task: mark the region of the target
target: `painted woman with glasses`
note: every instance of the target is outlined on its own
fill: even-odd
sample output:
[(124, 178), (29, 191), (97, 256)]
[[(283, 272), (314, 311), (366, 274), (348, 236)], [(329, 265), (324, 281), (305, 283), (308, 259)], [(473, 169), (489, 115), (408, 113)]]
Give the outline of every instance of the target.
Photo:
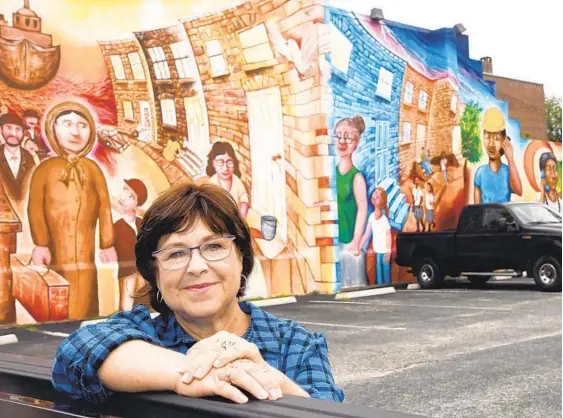
[(147, 307), (138, 304), (133, 310), (118, 313), (105, 321), (80, 328), (63, 341), (55, 356), (52, 377), (54, 387), (75, 399), (84, 399), (91, 402), (103, 402), (112, 392), (173, 391), (183, 396), (196, 397), (218, 395), (238, 403), (246, 403), (248, 399), (243, 390), (255, 398), (275, 400), (286, 394), (343, 402), (344, 392), (335, 385), (329, 361), (326, 339), (322, 333), (310, 332), (295, 322), (274, 316), (248, 302), (239, 302), (238, 298), (244, 295), (247, 277), (253, 269), (254, 259), (249, 230), (231, 196), (221, 188), (211, 184), (197, 185), (191, 184), (169, 189), (158, 198), (147, 211), (139, 230), (135, 249), (137, 269), (150, 286), (151, 305), (160, 314), (153, 319)]
[(209, 182), (220, 186), (225, 190), (230, 193), (235, 200), (243, 218), (246, 218), (249, 207), (249, 198), (245, 188), (240, 178), (241, 174), (237, 157), (231, 144), (219, 141), (214, 143), (208, 155), (208, 159), (206, 171), (207, 175), (210, 176)]

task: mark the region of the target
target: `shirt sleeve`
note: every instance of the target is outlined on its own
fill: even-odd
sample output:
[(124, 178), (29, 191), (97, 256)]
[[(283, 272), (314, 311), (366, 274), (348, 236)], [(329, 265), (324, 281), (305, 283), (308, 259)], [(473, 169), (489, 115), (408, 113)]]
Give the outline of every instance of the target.
[(477, 169), (477, 170), (474, 177), (474, 186), (476, 186), (480, 188), (482, 187), (482, 167), (484, 166), (482, 166)]
[(52, 373), (52, 383), (55, 389), (65, 393), (75, 400), (84, 400), (94, 403), (103, 403), (112, 392), (105, 388), (98, 375), (98, 371), (102, 364), (113, 350), (125, 342), (132, 340), (141, 340), (158, 345), (162, 345), (157, 337), (148, 308), (139, 305), (131, 311), (121, 312), (102, 322), (80, 328), (74, 332), (61, 343), (55, 355)]
[(297, 331), (298, 336), (293, 339), (290, 350), (294, 355), (289, 355), (287, 361), (288, 369), (286, 374), (313, 398), (321, 399), (338, 402), (343, 402), (345, 397), (342, 389), (336, 386), (329, 361), (326, 339), (323, 333), (311, 333), (302, 331)]

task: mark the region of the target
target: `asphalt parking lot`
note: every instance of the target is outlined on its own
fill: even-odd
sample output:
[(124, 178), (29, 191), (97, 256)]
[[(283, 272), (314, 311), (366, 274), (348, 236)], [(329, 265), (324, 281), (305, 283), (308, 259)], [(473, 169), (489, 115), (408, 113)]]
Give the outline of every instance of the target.
[[(334, 297), (318, 296), (304, 297), (294, 304), (265, 308), (272, 313), (299, 321), (308, 329), (325, 332), (329, 343), (329, 354), (337, 382), (345, 391), (348, 402), (434, 417), (561, 417), (561, 402), (562, 376), (561, 293), (550, 294), (538, 292), (531, 282), (524, 279), (489, 283), (485, 289), (472, 288), (468, 283), (451, 283), (445, 289), (429, 291), (415, 290), (401, 290), (394, 294), (335, 302)], [(71, 331), (74, 324), (57, 324), (38, 328), (48, 334), (16, 330), (20, 343), (0, 347), (0, 351), (26, 355), (51, 357), (61, 339), (62, 333)]]

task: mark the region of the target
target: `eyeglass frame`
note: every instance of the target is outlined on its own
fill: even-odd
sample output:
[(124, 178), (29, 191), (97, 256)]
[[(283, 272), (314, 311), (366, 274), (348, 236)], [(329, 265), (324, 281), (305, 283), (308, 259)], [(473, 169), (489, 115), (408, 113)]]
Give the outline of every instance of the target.
[(218, 167), (222, 167), (226, 165), (229, 168), (233, 168), (235, 164), (233, 159), (227, 161), (220, 159), (214, 159), (213, 161)]
[[(356, 139), (357, 141), (357, 137), (352, 137), (346, 133), (345, 133), (343, 137), (341, 137), (335, 134), (334, 137), (335, 138), (337, 143), (344, 143), (348, 145), (352, 144)], [(347, 139), (346, 137), (347, 135)]]
[[(186, 246), (182, 247), (163, 248), (159, 250), (152, 252), (151, 255), (155, 258), (162, 268), (169, 271), (172, 270), (177, 270), (188, 267), (191, 261), (194, 249), (200, 252), (201, 257), (210, 262), (220, 261), (225, 259), (230, 256), (232, 252), (233, 242), (237, 237), (234, 235), (229, 235), (213, 238), (197, 246), (191, 247)], [(190, 251), (190, 257), (186, 265), (181, 267), (170, 269), (165, 268), (162, 266), (162, 262), (157, 256), (163, 252), (171, 249), (181, 249)], [(214, 260), (209, 260), (202, 254), (201, 247), (217, 239), (229, 239), (231, 243), (228, 254), (224, 257), (220, 259)]]

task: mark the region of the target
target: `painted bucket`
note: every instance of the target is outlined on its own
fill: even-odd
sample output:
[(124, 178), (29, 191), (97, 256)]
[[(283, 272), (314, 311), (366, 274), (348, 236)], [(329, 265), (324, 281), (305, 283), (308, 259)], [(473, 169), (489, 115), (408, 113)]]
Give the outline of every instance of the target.
[(275, 238), (277, 226), (277, 219), (274, 217), (269, 215), (261, 216), (261, 229), (262, 235), (264, 240), (269, 241), (273, 240)]

